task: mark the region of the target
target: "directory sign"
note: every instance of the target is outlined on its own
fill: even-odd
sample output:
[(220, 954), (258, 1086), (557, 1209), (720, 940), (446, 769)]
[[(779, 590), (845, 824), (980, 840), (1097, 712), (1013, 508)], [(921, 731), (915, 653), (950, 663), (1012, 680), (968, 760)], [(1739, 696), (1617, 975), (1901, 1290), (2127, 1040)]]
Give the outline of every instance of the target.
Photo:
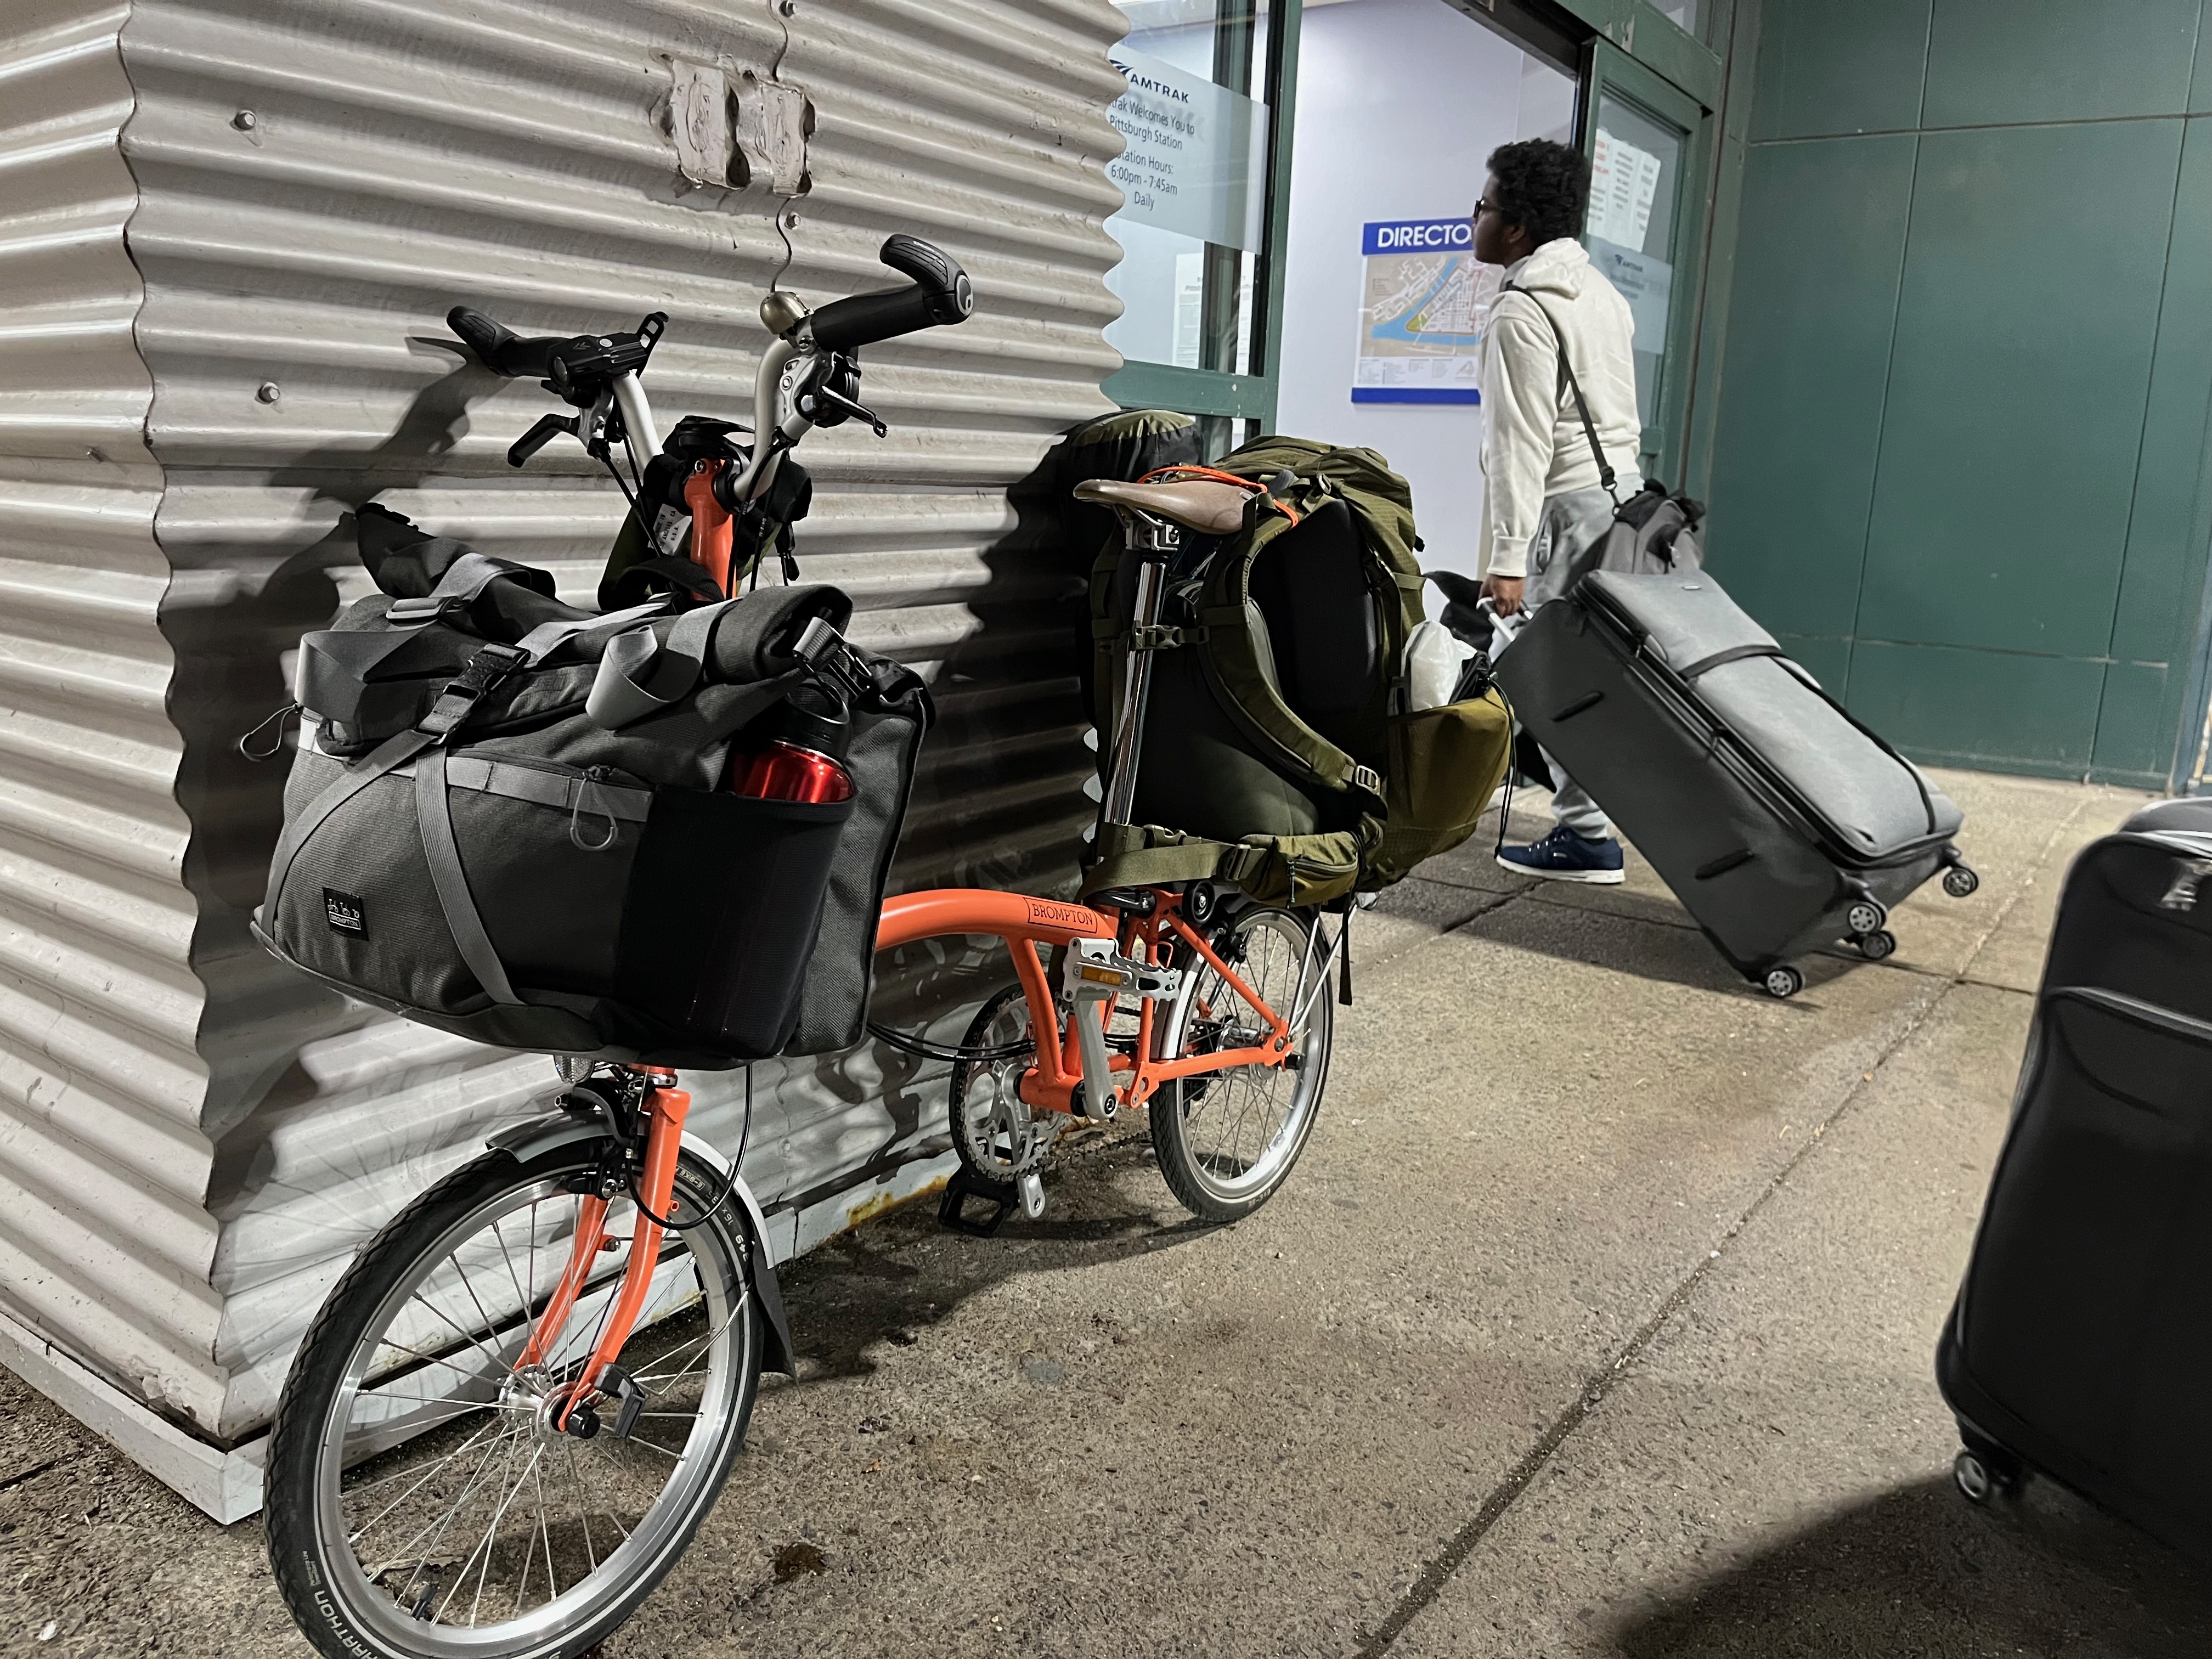
[(1479, 404), (1481, 340), (1503, 272), (1474, 259), (1470, 222), (1464, 216), (1453, 219), (1374, 222), (1364, 226), (1364, 291), (1352, 400), (1355, 404)]

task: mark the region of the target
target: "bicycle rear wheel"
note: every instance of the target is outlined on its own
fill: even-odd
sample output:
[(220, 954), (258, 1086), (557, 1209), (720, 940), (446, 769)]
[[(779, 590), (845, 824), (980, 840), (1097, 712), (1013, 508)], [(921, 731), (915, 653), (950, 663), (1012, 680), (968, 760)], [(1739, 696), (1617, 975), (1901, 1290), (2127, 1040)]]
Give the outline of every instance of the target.
[[(568, 1262), (579, 1210), (600, 1167), (602, 1146), (586, 1142), (522, 1164), (506, 1152), (487, 1154), (447, 1177), (386, 1224), (342, 1279), (318, 1316), (288, 1377), (270, 1441), (265, 1520), (278, 1587), (305, 1634), (330, 1659), (574, 1659), (615, 1630), (672, 1567), (717, 1498), (744, 1435), (757, 1393), (763, 1334), (746, 1269), (746, 1223), (733, 1200), (698, 1225), (659, 1240), (651, 1297), (621, 1362), (649, 1396), (627, 1438), (609, 1421), (586, 1439), (556, 1427), (555, 1401), (591, 1352), (633, 1245), (635, 1207), (625, 1195), (608, 1206), (608, 1249), (544, 1364), (518, 1370), (515, 1363)], [(679, 1216), (705, 1216), (723, 1190), (720, 1174), (687, 1152), (675, 1178)]]
[[(1243, 1066), (1164, 1085), (1147, 1112), (1158, 1163), (1170, 1188), (1185, 1206), (1205, 1219), (1229, 1223), (1253, 1212), (1280, 1188), (1297, 1162), (1316, 1121), (1327, 1079), (1334, 1005), (1328, 984), (1328, 941), (1314, 913), (1255, 908), (1246, 912), (1212, 939), (1213, 948), (1257, 996), (1291, 1024), (1291, 1051), (1282, 1066)], [(1186, 963), (1188, 978), (1157, 1040), (1156, 1054), (1166, 1059), (1249, 1046), (1264, 1040), (1267, 1027), (1260, 1012), (1203, 960)]]

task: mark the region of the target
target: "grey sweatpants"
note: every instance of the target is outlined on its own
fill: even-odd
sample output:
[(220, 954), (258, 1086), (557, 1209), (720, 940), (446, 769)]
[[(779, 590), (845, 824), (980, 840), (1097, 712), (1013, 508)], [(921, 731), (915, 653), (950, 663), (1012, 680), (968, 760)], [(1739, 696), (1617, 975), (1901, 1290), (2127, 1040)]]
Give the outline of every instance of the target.
[[(1613, 501), (1601, 487), (1564, 493), (1547, 498), (1538, 530), (1528, 549), (1528, 594), (1536, 605), (1554, 595), (1535, 598), (1543, 585), (1539, 574), (1553, 559), (1571, 559), (1607, 532), (1613, 521)], [(1603, 840), (1613, 836), (1612, 825), (1602, 810), (1547, 750), (1543, 755), (1554, 787), (1552, 810), (1557, 823), (1587, 839)], [(1617, 488), (1623, 501), (1641, 487), (1641, 478), (1632, 470), (1618, 477)]]

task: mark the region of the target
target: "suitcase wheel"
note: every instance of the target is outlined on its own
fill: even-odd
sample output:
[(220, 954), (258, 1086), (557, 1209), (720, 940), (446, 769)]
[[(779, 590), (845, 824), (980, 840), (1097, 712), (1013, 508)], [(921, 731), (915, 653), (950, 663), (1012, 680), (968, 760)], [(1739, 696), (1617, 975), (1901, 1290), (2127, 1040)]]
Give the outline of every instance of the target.
[(1978, 891), (1979, 883), (1978, 875), (1970, 867), (1961, 863), (1954, 865), (1946, 871), (1942, 878), (1942, 885), (1946, 893), (1954, 898), (1965, 899)]
[(1846, 912), (1846, 924), (1849, 933), (1855, 938), (1875, 934), (1885, 927), (1887, 918), (1887, 908), (1878, 902), (1869, 897), (1856, 901)]
[(1768, 994), (1778, 999), (1786, 999), (1795, 995), (1803, 988), (1803, 976), (1796, 968), (1784, 964), (1770, 969), (1760, 982)]
[(1893, 954), (1898, 947), (1898, 942), (1894, 935), (1887, 930), (1876, 929), (1861, 934), (1853, 941), (1864, 957), (1870, 961), (1881, 961)]
[(1971, 1445), (1960, 1450), (1954, 1460), (1954, 1474), (1957, 1487), (1968, 1500), (1978, 1504), (1987, 1504), (2012, 1492), (2018, 1486), (2022, 1471), (2017, 1460), (1993, 1447)]

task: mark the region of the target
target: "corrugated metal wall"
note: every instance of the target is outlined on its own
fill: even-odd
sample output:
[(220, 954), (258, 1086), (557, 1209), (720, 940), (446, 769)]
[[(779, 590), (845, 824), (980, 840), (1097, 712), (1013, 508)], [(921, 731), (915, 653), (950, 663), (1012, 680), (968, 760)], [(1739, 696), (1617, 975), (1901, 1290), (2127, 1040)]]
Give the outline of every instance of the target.
[(173, 794), (184, 748), (163, 711), (174, 665), (156, 620), (168, 574), (153, 536), (161, 478), (143, 441), (151, 389), (131, 337), (143, 293), (122, 240), (137, 195), (118, 143), (132, 100), (116, 41), (126, 6), (37, 0), (9, 7), (0, 40), (0, 1279), (8, 1308), (125, 1385), (176, 1410), (213, 1409), (223, 1382), (209, 1355), (220, 1308), (208, 1279), (218, 1225), (202, 1208), (212, 1152), (200, 1125), (206, 1073), (194, 1045), (203, 996), (190, 966), (196, 910), (183, 880), (190, 828)]
[[(58, 1218), (0, 1233), (20, 1310), (128, 1386), (135, 1340), (160, 1366), (166, 1409), (226, 1442), (264, 1421), (294, 1342), (348, 1253), (396, 1206), (550, 1081), (544, 1060), (507, 1058), (341, 1005), (270, 963), (244, 932), (276, 829), (281, 767), (243, 763), (231, 742), (285, 698), (282, 653), (362, 581), (343, 523), (372, 497), (495, 553), (554, 566), (573, 594), (589, 591), (622, 503), (572, 446), (511, 473), (502, 452), (550, 400), (462, 362), (441, 319), (464, 300), (525, 331), (569, 332), (670, 313), (648, 386), (659, 414), (748, 412), (761, 294), (775, 279), (816, 300), (890, 283), (873, 250), (895, 228), (939, 240), (969, 267), (980, 299), (972, 323), (867, 353), (866, 398), (894, 426), (886, 441), (850, 427), (809, 442), (818, 494), (799, 542), (805, 577), (846, 586), (863, 610), (859, 635), (932, 678), (943, 712), (910, 823), (898, 884), (1064, 883), (1085, 818), (1067, 564), (1029, 544), (1006, 496), (1061, 427), (1102, 409), (1113, 245), (1100, 223), (1120, 203), (1102, 165), (1120, 143), (1103, 112), (1121, 86), (1103, 52), (1122, 23), (1107, 0), (850, 0), (842, 6), (524, 0), (454, 9), (428, 0), (141, 0), (121, 19), (41, 25), (105, 46), (43, 70), (34, 45), (3, 60), (49, 82), (74, 154), (38, 186), (52, 204), (111, 203), (95, 250), (67, 264), (64, 361), (38, 358), (40, 209), (10, 216), (0, 293), (15, 327), (1, 366), (9, 433), (98, 422), (106, 462), (8, 462), (0, 735), (0, 919), (9, 927), (0, 1176), (36, 1194), (118, 1188), (105, 1221), (122, 1258), (88, 1276), (93, 1301), (132, 1310), (52, 1330), (62, 1300), (16, 1291), (88, 1251)], [(942, 1087), (894, 1057), (869, 1051), (762, 1073), (749, 1174), (765, 1201), (799, 1204), (871, 1178), (932, 1133)], [(663, 123), (673, 58), (795, 83), (815, 105), (807, 191), (791, 198), (686, 183)], [(954, 956), (903, 966), (883, 1006), (916, 1022), (974, 992), (975, 965)], [(90, 1154), (37, 1134), (61, 1079), (98, 1100)], [(92, 364), (118, 391), (42, 414), (37, 387), (80, 383)], [(695, 1125), (735, 1138), (728, 1079), (705, 1086)], [(88, 1054), (57, 1053), (73, 1018)], [(34, 120), (10, 155), (50, 140)]]

